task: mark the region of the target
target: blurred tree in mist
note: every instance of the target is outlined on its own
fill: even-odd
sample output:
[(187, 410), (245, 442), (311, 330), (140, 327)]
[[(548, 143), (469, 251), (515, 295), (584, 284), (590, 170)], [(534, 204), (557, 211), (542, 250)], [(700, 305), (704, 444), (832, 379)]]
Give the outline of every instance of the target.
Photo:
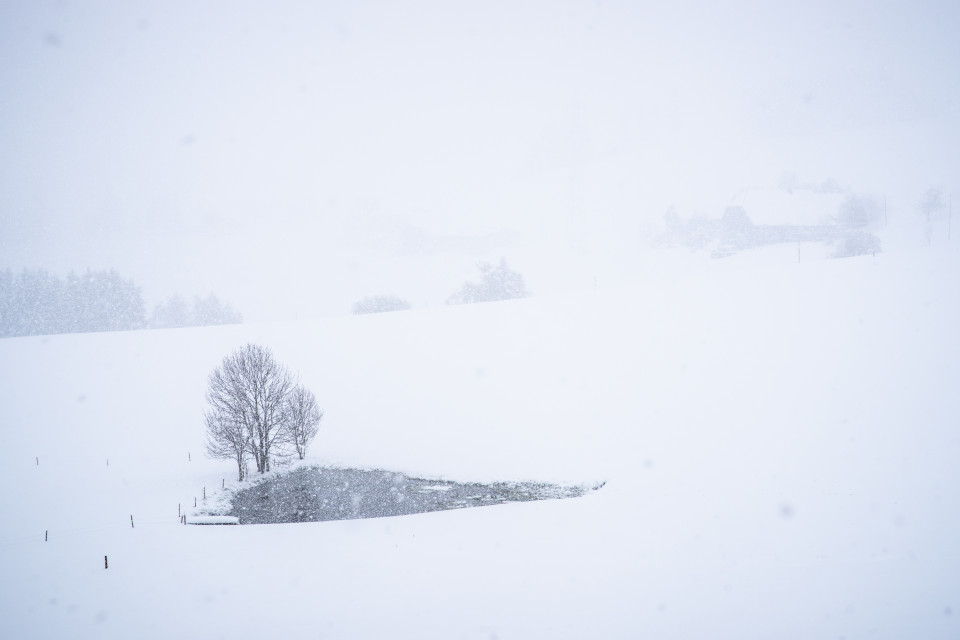
[(705, 247), (715, 239), (721, 232), (721, 221), (709, 219), (702, 215), (696, 215), (687, 220), (680, 217), (675, 208), (670, 206), (664, 216), (665, 233), (660, 242), (669, 246), (685, 246), (695, 250)]
[(850, 194), (842, 201), (834, 218), (834, 222), (842, 227), (850, 229), (872, 229), (877, 227), (881, 219), (882, 208), (875, 198), (867, 196)]
[(754, 234), (755, 226), (743, 206), (727, 206), (720, 220), (719, 231), (719, 237), (722, 243), (728, 247), (739, 249), (747, 248), (753, 245), (755, 241)]
[(447, 304), (463, 304), (503, 300), (520, 298), (528, 296), (529, 292), (526, 288), (522, 275), (508, 267), (505, 259), (501, 258), (500, 262), (495, 266), (489, 263), (482, 262), (477, 265), (481, 273), (481, 279), (480, 283), (466, 282), (460, 289), (448, 298)]
[(925, 232), (926, 238), (928, 245), (932, 240), (935, 223), (942, 217), (945, 209), (945, 205), (943, 191), (940, 187), (934, 187), (927, 190), (924, 194), (919, 204), (919, 209), (925, 218)]
[(178, 328), (194, 326), (205, 326), (242, 323), (242, 315), (234, 310), (229, 303), (223, 302), (215, 295), (211, 293), (205, 298), (195, 297), (191, 306), (182, 296), (175, 295), (154, 308), (149, 323), (150, 328)]
[(176, 295), (170, 298), (165, 302), (155, 306), (148, 325), (152, 328), (177, 328), (190, 326), (191, 322), (191, 312), (187, 303), (182, 296)]

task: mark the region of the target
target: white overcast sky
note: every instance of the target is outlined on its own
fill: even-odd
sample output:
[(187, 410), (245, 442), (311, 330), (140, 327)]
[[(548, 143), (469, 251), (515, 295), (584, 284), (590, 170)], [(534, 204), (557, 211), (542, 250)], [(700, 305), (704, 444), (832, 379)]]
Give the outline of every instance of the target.
[(857, 190), (914, 192), (937, 183), (952, 189), (960, 172), (960, 2), (936, 2), (582, 2), (560, 1), (323, 2), (9, 1), (0, 4), (0, 244), (7, 258), (2, 267), (39, 266), (88, 239), (99, 248), (146, 237), (222, 235), (250, 231), (322, 236), (376, 229), (387, 221), (402, 220), (440, 233), (511, 228), (534, 234), (577, 210), (613, 234), (629, 230), (635, 219), (659, 219), (669, 205), (715, 215), (740, 188), (775, 185), (784, 172), (813, 183), (831, 177)]

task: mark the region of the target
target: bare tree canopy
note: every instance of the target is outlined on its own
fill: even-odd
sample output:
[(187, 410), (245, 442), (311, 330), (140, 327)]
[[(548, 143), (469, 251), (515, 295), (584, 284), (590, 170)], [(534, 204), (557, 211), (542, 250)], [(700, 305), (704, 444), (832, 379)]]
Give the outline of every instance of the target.
[(288, 433), (290, 443), (301, 461), (305, 455), (307, 446), (317, 433), (319, 425), (323, 412), (318, 408), (314, 394), (304, 387), (297, 385), (290, 394), (287, 401)]
[(207, 430), (206, 448), (209, 456), (216, 459), (234, 459), (238, 465), (238, 481), (244, 481), (244, 463), (248, 448), (249, 440), (245, 424), (241, 421), (234, 419), (232, 412), (222, 410), (214, 406), (205, 412), (205, 422)]
[(322, 413), (317, 407), (314, 395), (298, 384), (287, 368), (276, 361), (271, 351), (263, 346), (248, 344), (225, 358), (220, 366), (210, 374), (207, 396), (209, 407), (205, 415), (208, 455), (220, 459), (233, 459), (237, 462), (239, 479), (244, 480), (244, 461), (248, 455), (252, 457), (259, 473), (270, 471), (272, 459), (295, 453), (302, 459), (310, 441), (316, 433)]

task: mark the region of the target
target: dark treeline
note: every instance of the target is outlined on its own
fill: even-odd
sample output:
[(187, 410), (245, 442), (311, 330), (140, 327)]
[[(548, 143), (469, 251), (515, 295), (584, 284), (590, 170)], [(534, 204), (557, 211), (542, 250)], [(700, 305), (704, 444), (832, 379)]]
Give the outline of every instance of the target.
[(25, 270), (15, 275), (9, 270), (0, 273), (0, 336), (5, 337), (33, 335), (138, 329), (145, 325), (145, 307), (140, 288), (131, 280), (122, 278), (116, 271), (87, 272), (80, 276), (70, 273), (65, 280), (41, 270)]
[(182, 310), (174, 321), (164, 312), (172, 304), (158, 305), (149, 321), (141, 290), (132, 280), (124, 278), (115, 271), (88, 271), (80, 276), (71, 272), (64, 280), (41, 269), (33, 270), (26, 269), (16, 275), (10, 270), (0, 271), (0, 337), (129, 330), (158, 327), (233, 323), (242, 321), (240, 315), (212, 295), (205, 299), (197, 298), (192, 309), (178, 297), (173, 298), (173, 305)]

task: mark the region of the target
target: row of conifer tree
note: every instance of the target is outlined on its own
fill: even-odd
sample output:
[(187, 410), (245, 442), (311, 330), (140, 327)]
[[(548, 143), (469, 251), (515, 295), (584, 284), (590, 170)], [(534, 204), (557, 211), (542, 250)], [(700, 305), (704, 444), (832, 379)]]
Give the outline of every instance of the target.
[(16, 274), (10, 270), (0, 271), (0, 337), (179, 327), (239, 323), (243, 318), (227, 304), (211, 294), (205, 298), (197, 297), (190, 304), (180, 296), (175, 296), (154, 308), (148, 317), (141, 289), (133, 280), (125, 278), (115, 271), (88, 271), (79, 276), (72, 272), (64, 279), (40, 269), (34, 270), (25, 269)]

